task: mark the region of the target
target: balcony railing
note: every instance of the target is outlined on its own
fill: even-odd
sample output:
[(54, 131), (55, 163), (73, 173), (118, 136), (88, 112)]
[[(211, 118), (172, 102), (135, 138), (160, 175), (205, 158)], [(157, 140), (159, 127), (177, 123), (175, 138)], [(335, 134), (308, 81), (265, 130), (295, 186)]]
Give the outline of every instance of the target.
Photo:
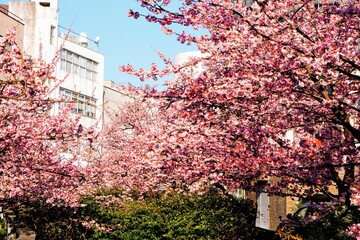
[(58, 36), (61, 38), (79, 45), (89, 49), (96, 52), (99, 52), (99, 37), (96, 37), (98, 38), (94, 40), (88, 37), (87, 36), (85, 33), (77, 33), (59, 25), (58, 28)]

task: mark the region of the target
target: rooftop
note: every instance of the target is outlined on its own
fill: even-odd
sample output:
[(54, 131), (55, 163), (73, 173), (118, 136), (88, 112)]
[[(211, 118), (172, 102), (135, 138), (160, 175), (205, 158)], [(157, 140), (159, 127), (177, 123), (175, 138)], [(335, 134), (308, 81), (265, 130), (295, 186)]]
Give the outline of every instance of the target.
[(94, 40), (88, 37), (86, 33), (82, 32), (83, 33), (77, 33), (59, 25), (58, 28), (58, 36), (63, 39), (74, 43), (94, 51), (99, 52), (99, 43), (100, 37), (96, 37)]

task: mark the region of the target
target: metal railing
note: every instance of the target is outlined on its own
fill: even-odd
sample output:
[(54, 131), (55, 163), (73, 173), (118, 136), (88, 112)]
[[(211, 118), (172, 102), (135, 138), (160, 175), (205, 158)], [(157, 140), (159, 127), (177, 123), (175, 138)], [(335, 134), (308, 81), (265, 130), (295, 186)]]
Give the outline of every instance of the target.
[(5, 8), (1, 6), (0, 7), (0, 12), (12, 18), (17, 21), (22, 23), (23, 21), (23, 19), (11, 12), (6, 8)]
[[(59, 25), (58, 26), (58, 36), (63, 39), (74, 43), (89, 49), (96, 52), (100, 52), (99, 45), (99, 38), (97, 41), (90, 38), (86, 36), (82, 36), (81, 34), (77, 33)], [(81, 38), (86, 39), (86, 42), (82, 42), (78, 40)]]

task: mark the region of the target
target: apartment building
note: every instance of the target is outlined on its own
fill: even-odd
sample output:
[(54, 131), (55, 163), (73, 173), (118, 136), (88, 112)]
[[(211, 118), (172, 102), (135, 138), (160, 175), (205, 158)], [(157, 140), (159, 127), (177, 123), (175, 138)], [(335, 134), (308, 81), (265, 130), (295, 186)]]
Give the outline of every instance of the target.
[[(50, 86), (54, 87), (53, 96), (67, 98), (74, 102), (73, 113), (81, 115), (80, 122), (85, 126), (90, 126), (96, 124), (100, 129), (102, 125), (102, 113), (104, 69), (104, 56), (92, 45), (93, 41), (87, 38), (86, 33), (77, 34), (69, 30), (64, 30), (61, 34), (61, 29), (58, 24), (58, 0), (10, 0), (9, 4), (4, 6), (0, 16), (7, 15), (9, 19), (5, 26), (1, 20), (0, 29), (0, 35), (3, 28), (8, 28), (14, 26), (20, 27), (19, 36), (23, 35), (23, 50), (31, 58), (36, 59), (40, 57), (47, 62), (52, 62), (55, 56), (60, 56), (54, 73), (57, 79), (61, 80), (60, 84), (49, 82)], [(51, 110), (51, 114), (57, 114), (62, 104), (58, 104)]]
[[(104, 56), (100, 53), (89, 48), (88, 47), (88, 39), (87, 39), (80, 35), (76, 36), (69, 36), (69, 34), (61, 34), (57, 41), (63, 45), (60, 54), (61, 54), (61, 58), (57, 68), (57, 77), (64, 80), (62, 81), (57, 92), (58, 95), (67, 97), (75, 101), (74, 113), (81, 115), (81, 121), (84, 126), (90, 126), (96, 124), (101, 129), (103, 118), (102, 120), (104, 68)], [(54, 109), (56, 115), (57, 108)]]
[(19, 17), (24, 25), (23, 38), (24, 39), (23, 46), (23, 51), (34, 59), (38, 58), (40, 56), (46, 61), (48, 62), (52, 60), (58, 48), (56, 34), (58, 23), (57, 4), (57, 0), (51, 0), (45, 1), (33, 0), (29, 1), (10, 0), (8, 6), (9, 12)]

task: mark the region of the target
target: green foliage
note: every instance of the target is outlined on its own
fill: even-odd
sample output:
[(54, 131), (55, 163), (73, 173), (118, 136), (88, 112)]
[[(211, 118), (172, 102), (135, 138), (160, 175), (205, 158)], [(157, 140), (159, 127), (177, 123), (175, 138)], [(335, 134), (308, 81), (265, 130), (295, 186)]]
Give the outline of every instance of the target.
[[(200, 239), (204, 240), (211, 239), (251, 239), (251, 234), (254, 230), (255, 214), (255, 209), (252, 202), (221, 194), (215, 191), (209, 191), (204, 196), (192, 195), (185, 195), (177, 193), (169, 195), (158, 195), (148, 196), (143, 200), (128, 201), (122, 204), (118, 202), (98, 201), (91, 197), (85, 197), (81, 202), (87, 205), (82, 208), (70, 208), (50, 206), (46, 204), (34, 203), (20, 206), (13, 209), (17, 214), (17, 227), (29, 227), (36, 232), (38, 240), (52, 239), (57, 240), (112, 239), (134, 240), (139, 239), (169, 240), (178, 239)], [(110, 196), (120, 197), (119, 191), (101, 191), (98, 196), (106, 198)], [(92, 223), (91, 228), (85, 228), (83, 223)]]
[(309, 223), (298, 228), (290, 234), (293, 236), (300, 236), (304, 240), (345, 240), (354, 239), (346, 234), (346, 230), (351, 224), (360, 222), (360, 213), (356, 207), (350, 208), (343, 206), (333, 211), (325, 212), (323, 216), (319, 219), (315, 221)]
[(2, 220), (0, 220), (0, 239), (5, 239), (7, 231), (6, 230), (5, 222)]
[(88, 233), (89, 239), (157, 239), (161, 240), (172, 239), (251, 239), (255, 218), (255, 210), (252, 203), (248, 201), (237, 199), (231, 196), (224, 196), (214, 191), (211, 191), (203, 196), (175, 194), (164, 196), (156, 196), (150, 197), (142, 201), (137, 201), (129, 202), (122, 206), (116, 207), (118, 208), (101, 206), (90, 199), (86, 199), (87, 206), (86, 210), (98, 223), (113, 227), (112, 231), (98, 231), (94, 229)]
[[(177, 240), (186, 239), (217, 240), (226, 239), (253, 239), (257, 233), (254, 228), (255, 214), (255, 209), (252, 202), (221, 194), (215, 191), (209, 191), (204, 196), (192, 195), (185, 195), (177, 193), (169, 195), (159, 195), (149, 196), (143, 200), (129, 201), (123, 204), (117, 203), (108, 204), (109, 202), (96, 201), (91, 197), (83, 198), (84, 208), (72, 208), (56, 207), (38, 203), (19, 207), (14, 209), (18, 218), (16, 223), (18, 227), (26, 226), (36, 231), (38, 240), (52, 239), (71, 240), (100, 239), (104, 240), (119, 239), (126, 240), (147, 239), (162, 240), (173, 239)], [(344, 206), (333, 211), (325, 212), (322, 218), (302, 226), (290, 232), (284, 232), (281, 239), (326, 240), (342, 240), (353, 239), (346, 234), (346, 230), (351, 224), (360, 222), (360, 212), (355, 208), (348, 208)], [(102, 196), (120, 196), (116, 190), (98, 193)], [(85, 228), (81, 223), (85, 221), (90, 222), (95, 221), (96, 225), (100, 227)], [(107, 230), (101, 230), (101, 227), (110, 227)]]
[(14, 207), (13, 209), (16, 215), (15, 226), (18, 228), (28, 227), (36, 232), (37, 235), (36, 240), (46, 240), (50, 239), (55, 240), (71, 240), (76, 239), (81, 240), (86, 239), (84, 234), (86, 230), (79, 222), (74, 220), (77, 216), (76, 209), (68, 207), (58, 207), (43, 203), (39, 202), (33, 202)]

